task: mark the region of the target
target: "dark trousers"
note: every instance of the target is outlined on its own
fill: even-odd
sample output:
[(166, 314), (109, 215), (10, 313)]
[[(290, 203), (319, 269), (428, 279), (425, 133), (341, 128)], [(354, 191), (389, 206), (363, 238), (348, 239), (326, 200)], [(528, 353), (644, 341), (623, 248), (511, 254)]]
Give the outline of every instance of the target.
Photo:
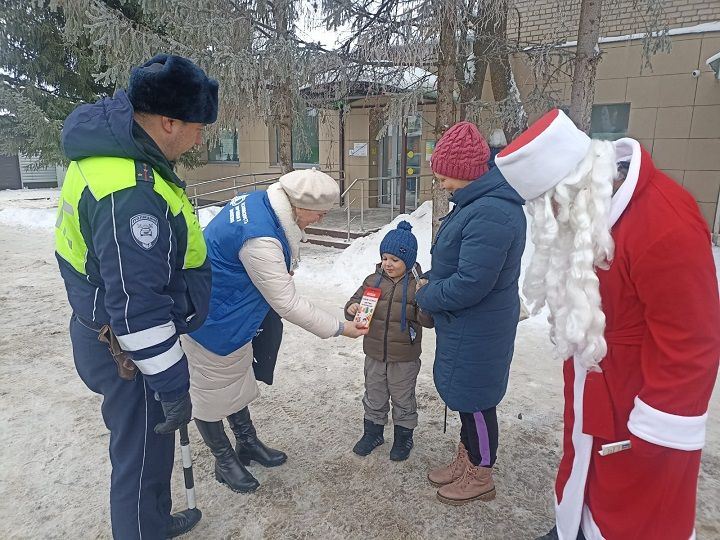
[(498, 444), (498, 425), (497, 421), (496, 408), (493, 408), (473, 413), (460, 412), (461, 426), (461, 441), (467, 450), (469, 455), (470, 460), (475, 466), (492, 467), (496, 460)]
[(111, 517), (113, 537), (118, 540), (141, 539), (146, 540), (165, 539), (167, 526), (170, 520), (171, 501), (170, 484), (174, 458), (174, 435), (156, 435), (153, 429), (158, 422), (164, 421), (164, 412), (140, 373), (134, 381), (123, 380), (118, 376), (116, 366), (106, 344), (98, 342), (98, 325), (88, 321), (79, 321), (74, 314), (69, 325), (76, 368), (81, 378), (91, 391), (104, 396), (101, 411), (106, 426), (110, 431), (110, 442), (109, 449), (112, 468), (110, 496)]

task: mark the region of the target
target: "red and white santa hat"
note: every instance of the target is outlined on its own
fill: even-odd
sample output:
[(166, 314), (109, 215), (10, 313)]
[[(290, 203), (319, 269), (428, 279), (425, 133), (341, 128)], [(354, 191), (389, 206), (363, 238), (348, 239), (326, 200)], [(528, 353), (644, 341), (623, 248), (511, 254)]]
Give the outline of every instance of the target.
[(585, 157), (590, 149), (591, 139), (583, 132), (558, 108), (547, 113), (533, 124), (499, 153), (495, 160), (496, 165), (511, 186), (527, 201), (538, 197), (555, 186), (568, 176)]

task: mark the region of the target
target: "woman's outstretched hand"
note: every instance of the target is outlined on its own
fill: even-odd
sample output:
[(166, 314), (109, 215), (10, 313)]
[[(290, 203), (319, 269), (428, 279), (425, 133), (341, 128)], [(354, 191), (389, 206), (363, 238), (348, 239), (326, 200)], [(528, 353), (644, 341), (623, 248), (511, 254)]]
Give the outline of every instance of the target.
[(344, 322), (344, 326), (342, 334), (343, 336), (351, 338), (355, 338), (366, 335), (369, 331), (369, 327), (354, 321)]

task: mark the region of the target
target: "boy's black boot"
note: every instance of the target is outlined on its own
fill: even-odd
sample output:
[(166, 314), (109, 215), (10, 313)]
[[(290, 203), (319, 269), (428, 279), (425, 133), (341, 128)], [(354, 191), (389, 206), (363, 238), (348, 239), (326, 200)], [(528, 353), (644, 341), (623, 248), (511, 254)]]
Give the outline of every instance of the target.
[(233, 491), (241, 493), (248, 493), (256, 490), (260, 484), (242, 464), (235, 453), (225, 432), (222, 421), (207, 422), (195, 419), (197, 428), (203, 439), (215, 458), (215, 478), (221, 483), (225, 484)]
[(378, 446), (384, 443), (384, 439), (383, 435), (384, 429), (384, 425), (375, 424), (369, 420), (364, 419), (364, 432), (362, 437), (355, 445), (353, 449), (354, 453), (360, 456), (367, 456)]
[(413, 447), (413, 429), (406, 428), (401, 426), (395, 425), (394, 428), (394, 438), (393, 445), (390, 452), (390, 460), (395, 461), (403, 461), (409, 458), (410, 452)]

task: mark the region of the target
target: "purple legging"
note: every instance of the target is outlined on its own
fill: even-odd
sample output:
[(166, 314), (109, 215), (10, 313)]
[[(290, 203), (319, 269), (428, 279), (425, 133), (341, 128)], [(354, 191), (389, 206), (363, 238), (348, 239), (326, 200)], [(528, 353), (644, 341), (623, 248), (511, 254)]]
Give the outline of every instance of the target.
[(485, 467), (491, 467), (495, 464), (498, 445), (498, 428), (496, 408), (495, 407), (482, 411), (471, 413), (460, 412), (461, 426), (461, 441), (467, 450), (469, 455), (470, 460), (475, 466), (479, 465)]

